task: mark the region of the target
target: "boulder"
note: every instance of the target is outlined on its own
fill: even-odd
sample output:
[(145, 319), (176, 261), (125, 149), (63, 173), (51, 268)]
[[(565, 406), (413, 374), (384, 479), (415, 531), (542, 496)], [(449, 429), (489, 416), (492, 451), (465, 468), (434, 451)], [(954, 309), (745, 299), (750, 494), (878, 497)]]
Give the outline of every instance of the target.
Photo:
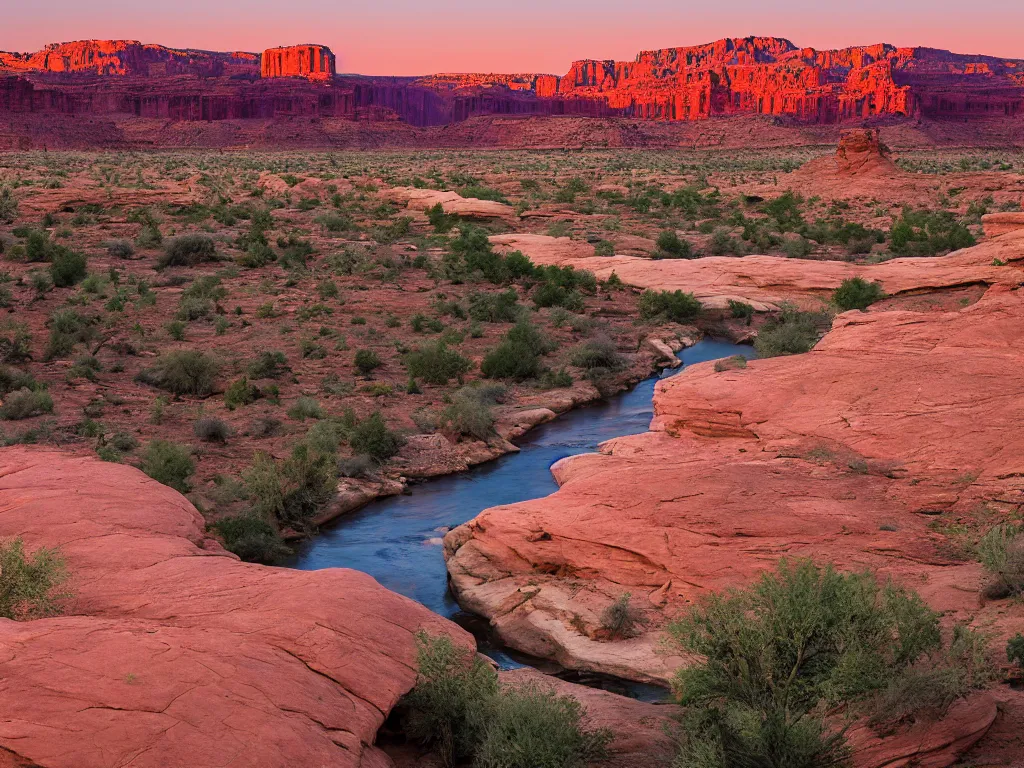
[(473, 640), (463, 631), (410, 600), (387, 591), (367, 575), (343, 568), (309, 572), (242, 563), (207, 536), (202, 517), (181, 495), (130, 467), (43, 450), (11, 447), (0, 450), (0, 539), (22, 537), (29, 553), (41, 547), (59, 547), (67, 562), (73, 596), (65, 616), (18, 623), (0, 619), (0, 710), (0, 748), (9, 764), (59, 768), (107, 768), (113, 765), (154, 766), (385, 766), (390, 763), (372, 744), (389, 710), (415, 681), (415, 632), (447, 633), (469, 646)]

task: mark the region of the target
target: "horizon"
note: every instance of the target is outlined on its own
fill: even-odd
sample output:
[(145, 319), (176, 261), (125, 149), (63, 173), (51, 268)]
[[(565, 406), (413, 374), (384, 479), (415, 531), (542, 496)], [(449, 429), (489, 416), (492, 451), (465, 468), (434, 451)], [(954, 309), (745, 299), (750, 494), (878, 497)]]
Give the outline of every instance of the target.
[[(615, 14), (614, 6), (573, 1), (548, 4), (526, 0), (514, 16), (498, 8), (462, 0), (442, 0), (439, 6), (425, 8), (406, 0), (383, 0), (373, 8), (341, 9), (322, 0), (314, 0), (300, 13), (289, 13), (265, 0), (243, 8), (239, 0), (222, 0), (214, 10), (198, 0), (184, 0), (172, 10), (131, 5), (125, 0), (103, 0), (86, 8), (69, 0), (53, 0), (46, 13), (24, 6), (9, 11), (0, 51), (34, 52), (51, 43), (95, 39), (132, 40), (176, 48), (259, 53), (268, 48), (312, 42), (329, 46), (336, 55), (338, 73), (390, 76), (408, 76), (445, 73), (565, 73), (573, 62), (581, 59), (631, 61), (640, 51), (699, 45), (719, 39), (754, 36), (786, 38), (798, 46), (826, 50), (886, 42), (898, 47), (931, 47), (963, 54), (1023, 59), (1024, 43), (1014, 31), (1024, 24), (1024, 4), (996, 0), (982, 17), (949, 0), (928, 4), (923, 0), (902, 0), (896, 4), (873, 0), (854, 8), (813, 8), (799, 0), (778, 0), (766, 6), (753, 0), (739, 0), (727, 9), (688, 11), (657, 0), (642, 14)], [(310, 16), (316, 16), (317, 35), (310, 36)], [(997, 15), (1001, 20), (996, 30), (989, 22)], [(734, 29), (738, 17), (746, 29)]]

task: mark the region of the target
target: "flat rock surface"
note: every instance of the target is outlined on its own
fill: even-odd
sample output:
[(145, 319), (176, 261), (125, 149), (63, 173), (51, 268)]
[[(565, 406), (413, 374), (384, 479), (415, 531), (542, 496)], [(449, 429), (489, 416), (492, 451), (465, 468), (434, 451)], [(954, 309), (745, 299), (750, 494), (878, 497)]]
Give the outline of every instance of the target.
[(119, 766), (334, 766), (389, 765), (389, 761), (371, 745), (388, 711), (415, 681), (415, 631), (448, 632), (469, 643), (469, 635), (412, 601), (385, 590), (365, 574), (345, 569), (305, 572), (242, 563), (205, 535), (202, 517), (182, 496), (130, 467), (23, 447), (0, 450), (0, 538), (23, 537), (27, 550), (59, 546), (68, 564), (74, 596), (66, 616), (20, 623), (0, 620), (0, 745), (8, 764), (76, 768)]
[[(990, 284), (1006, 281), (1016, 284), (1023, 276), (1019, 265), (1024, 258), (1024, 231), (1019, 229), (973, 247), (935, 258), (899, 258), (872, 265), (859, 265), (838, 261), (819, 261), (760, 255), (661, 260), (630, 256), (596, 257), (590, 244), (568, 239), (530, 234), (511, 234), (492, 236), (491, 241), (502, 250), (520, 250), (535, 262), (587, 269), (604, 281), (614, 272), (623, 282), (641, 288), (657, 290), (681, 290), (693, 293), (707, 308), (726, 309), (730, 299), (748, 302), (760, 311), (776, 308), (782, 300), (804, 303), (815, 297), (826, 298), (845, 279), (858, 276), (881, 283), (888, 295), (981, 283)], [(997, 260), (1005, 265), (993, 265)]]

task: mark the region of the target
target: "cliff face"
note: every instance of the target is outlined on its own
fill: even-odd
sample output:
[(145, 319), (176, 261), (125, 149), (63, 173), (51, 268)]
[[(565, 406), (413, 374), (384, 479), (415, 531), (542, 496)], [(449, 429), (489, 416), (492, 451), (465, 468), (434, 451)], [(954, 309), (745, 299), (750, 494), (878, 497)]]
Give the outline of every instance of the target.
[(879, 116), (914, 117), (1013, 117), (1024, 114), (1024, 61), (955, 53), (931, 48), (897, 48), (886, 43), (824, 51), (797, 47), (781, 37), (729, 38), (702, 45), (640, 52), (634, 61), (580, 60), (563, 76), (534, 73), (506, 74), (441, 74), (418, 78), (336, 77), (334, 54), (324, 45), (304, 45), (269, 49), (262, 54), (181, 50), (129, 41), (85, 41), (55, 44), (35, 53), (0, 53), (0, 75), (20, 76), (26, 80), (0, 82), (0, 110), (66, 114), (127, 114), (183, 120), (271, 118), (281, 115), (346, 117), (376, 121), (400, 119), (419, 127), (442, 125), (481, 115), (624, 117), (672, 121), (699, 120), (715, 116), (766, 114), (809, 123), (833, 123)]
[(314, 79), (332, 79), (336, 72), (335, 54), (327, 46), (307, 44), (294, 46), (267, 49), (263, 54), (261, 60), (261, 74), (262, 78), (287, 77), (306, 77)]
[(0, 69), (21, 72), (89, 74), (93, 75), (148, 76), (191, 74), (206, 76), (228, 76), (242, 74), (258, 75), (260, 59), (259, 54), (242, 52), (225, 53), (173, 48), (127, 40), (87, 40), (52, 44), (35, 53), (12, 53), (0, 52)]
[(752, 37), (720, 40), (706, 45), (641, 52), (633, 62), (583, 60), (574, 63), (567, 74), (553, 83), (547, 79), (537, 89), (538, 96), (556, 92), (564, 97), (600, 97), (629, 116), (654, 119), (683, 120), (741, 113), (785, 115), (812, 122), (826, 122), (879, 115), (1015, 115), (1024, 110), (1024, 61), (958, 54), (929, 48), (896, 48), (886, 43), (827, 51), (799, 49), (785, 39)]

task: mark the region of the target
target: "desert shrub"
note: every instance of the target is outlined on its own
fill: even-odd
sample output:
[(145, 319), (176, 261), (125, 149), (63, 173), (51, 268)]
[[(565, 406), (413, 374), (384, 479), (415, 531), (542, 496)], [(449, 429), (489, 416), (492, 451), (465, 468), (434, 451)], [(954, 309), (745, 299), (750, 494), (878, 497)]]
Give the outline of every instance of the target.
[(23, 388), (12, 392), (6, 396), (3, 403), (0, 407), (0, 420), (20, 420), (52, 412), (54, 406), (52, 398), (46, 390)]
[(87, 273), (87, 259), (85, 255), (79, 252), (61, 248), (55, 253), (49, 269), (53, 283), (56, 287), (70, 287), (83, 280)]
[(6, 363), (15, 362), (21, 362), (31, 359), (31, 345), (32, 339), (28, 327), (25, 323), (10, 320), (0, 322), (0, 360)]
[(1021, 668), (1024, 668), (1024, 635), (1018, 632), (1011, 638), (1007, 641), (1006, 650), (1007, 660), (1012, 664), (1014, 664)]
[(200, 276), (193, 281), (182, 293), (179, 300), (178, 319), (184, 321), (189, 321), (207, 317), (213, 312), (216, 303), (226, 296), (227, 292), (217, 276)]
[(56, 549), (39, 548), (29, 556), (25, 552), (21, 537), (0, 544), (0, 617), (13, 620), (29, 620), (59, 615), (62, 611), (62, 603), (70, 594), (60, 590), (68, 575), (64, 559)]
[(134, 254), (134, 248), (131, 242), (126, 240), (115, 240), (107, 243), (107, 249), (108, 253), (112, 258), (125, 259), (130, 259)]
[(684, 618), (670, 625), (670, 633), (683, 652), (695, 654), (704, 661), (678, 671), (675, 683), (681, 702), (688, 707), (685, 723), (686, 735), (677, 766), (748, 765), (819, 767), (847, 765), (850, 756), (843, 733), (826, 728), (823, 710), (840, 703), (869, 709), (880, 704), (879, 696), (902, 677), (950, 667), (965, 672), (959, 650), (949, 649), (944, 656), (938, 618), (917, 595), (891, 583), (880, 586), (870, 572), (842, 574), (808, 561), (782, 561), (773, 573), (766, 573), (754, 585), (704, 597)]
[(451, 396), (451, 403), (440, 413), (439, 426), (455, 434), (470, 436), (486, 441), (493, 433), (494, 417), (491, 408), (504, 393), (504, 387), (496, 388), (492, 385), (487, 387), (462, 387)]
[(286, 356), (282, 351), (263, 351), (258, 358), (247, 366), (247, 374), (254, 379), (273, 378), (279, 378), (290, 370)]
[(729, 299), (728, 302), (731, 317), (739, 319), (745, 319), (747, 325), (750, 325), (755, 311), (753, 306), (745, 302)]
[(251, 512), (245, 512), (240, 514), (222, 518), (210, 526), (222, 537), (225, 548), (237, 555), (244, 561), (268, 564), (274, 564), (290, 552), (275, 527), (265, 519)]
[(261, 395), (259, 388), (249, 383), (247, 378), (243, 377), (232, 382), (225, 391), (224, 396), (224, 400), (226, 407), (230, 410), (234, 410), (239, 407), (250, 404), (259, 398)]
[(428, 221), (433, 228), (435, 232), (441, 234), (449, 232), (459, 220), (458, 215), (446, 214), (441, 203), (437, 203), (426, 210)]
[(31, 374), (9, 365), (0, 365), (0, 395), (6, 395), (12, 392), (23, 389), (31, 389), (33, 390), (38, 388), (34, 378)]
[(603, 371), (615, 371), (625, 367), (626, 361), (618, 351), (614, 342), (607, 338), (596, 338), (582, 343), (573, 350), (570, 356), (570, 364), (589, 371), (594, 371), (599, 369)]
[(708, 246), (708, 250), (713, 256), (730, 255), (745, 255), (747, 251), (746, 245), (740, 240), (732, 236), (729, 229), (725, 227), (717, 227), (712, 231)]
[(573, 376), (562, 367), (556, 371), (549, 369), (544, 371), (537, 382), (537, 389), (546, 390), (571, 387), (574, 382)]
[(368, 375), (383, 364), (382, 361), (375, 351), (366, 349), (361, 349), (356, 352), (353, 361), (356, 368), (364, 375)]
[(306, 396), (299, 396), (287, 410), (287, 415), (291, 418), (297, 420), (302, 421), (308, 418), (313, 419), (323, 419), (326, 415), (320, 403), (314, 398)]
[(582, 297), (577, 291), (552, 282), (543, 282), (536, 286), (531, 294), (531, 298), (537, 308), (556, 307), (562, 307), (575, 311), (580, 311), (585, 307)]
[(486, 354), (481, 364), (481, 372), (483, 376), (493, 379), (508, 379), (520, 381), (536, 377), (540, 371), (540, 360), (537, 351), (524, 342), (506, 339)]
[(754, 347), (761, 358), (804, 353), (810, 351), (818, 341), (818, 324), (820, 316), (816, 313), (803, 312), (791, 306), (785, 306), (779, 316), (768, 321), (759, 331)]
[(66, 249), (51, 242), (49, 233), (41, 230), (29, 230), (25, 235), (25, 260), (32, 263), (52, 261), (55, 254)]
[(325, 213), (315, 217), (315, 222), (329, 232), (336, 233), (350, 230), (353, 226), (353, 222), (351, 218), (344, 215), (333, 213)]
[(899, 219), (895, 222), (890, 231), (892, 249), (896, 254), (911, 256), (929, 256), (942, 252), (969, 247), (975, 245), (975, 239), (964, 225), (958, 222), (952, 214), (946, 211), (915, 210), (908, 206), (903, 208)]
[(470, 650), (457, 645), (445, 636), (431, 637), (421, 632), (418, 636), (418, 672), (416, 685), (403, 701), (405, 731), (409, 738), (433, 749), (443, 765), (449, 767), (466, 762), (489, 768), (581, 768), (604, 755), (611, 734), (604, 730), (587, 731), (583, 726), (585, 710), (576, 699), (536, 685), (500, 686), (495, 671)]
[(368, 456), (378, 462), (382, 463), (398, 453), (402, 444), (401, 436), (390, 430), (379, 411), (375, 411), (368, 417), (359, 422), (352, 428), (349, 441), (352, 448), (356, 453)]
[(10, 224), (17, 218), (19, 207), (16, 199), (8, 188), (3, 188), (0, 192), (0, 222)]
[(692, 258), (692, 248), (689, 242), (680, 238), (674, 229), (661, 231), (657, 238), (656, 243), (658, 250), (655, 255), (656, 258)]
[(190, 449), (186, 446), (166, 440), (157, 439), (148, 443), (143, 452), (140, 469), (153, 479), (182, 493), (188, 493), (191, 489), (189, 479), (194, 473), (195, 468)]
[(482, 738), (483, 723), (481, 716), (488, 701), (498, 694), (498, 679), (495, 671), (472, 650), (456, 644), (446, 636), (431, 637), (422, 632), (417, 635), (417, 683), (402, 702), (406, 712), (404, 730), (409, 738), (434, 749), (447, 768), (473, 755)]
[(977, 548), (978, 557), (989, 576), (989, 580), (982, 590), (988, 598), (997, 599), (1019, 594), (1024, 591), (1024, 538), (1021, 534), (1023, 529), (1020, 525), (1005, 523), (994, 526), (979, 540)]
[(631, 602), (631, 594), (627, 592), (621, 595), (604, 609), (601, 615), (601, 626), (612, 639), (624, 639), (636, 636), (637, 626), (645, 621), (642, 614)]
[(790, 258), (806, 258), (813, 251), (813, 247), (808, 239), (802, 236), (796, 236), (798, 237), (786, 239), (783, 243), (782, 248), (786, 256)]
[(689, 321), (697, 317), (700, 313), (702, 308), (701, 304), (692, 293), (685, 293), (681, 290), (671, 291), (662, 291), (646, 290), (641, 296), (638, 307), (641, 319), (648, 320), (664, 320), (681, 323)]
[(162, 256), (157, 263), (157, 269), (180, 266), (194, 266), (204, 262), (216, 261), (218, 257), (215, 243), (209, 235), (195, 233), (183, 235), (170, 240), (166, 245)]
[(270, 246), (265, 242), (253, 242), (248, 245), (245, 251), (236, 258), (236, 263), (240, 266), (252, 269), (263, 267), (276, 260), (276, 255)]
[(305, 442), (300, 442), (294, 446), (288, 458), (278, 462), (264, 452), (257, 452), (251, 466), (243, 474), (253, 514), (267, 520), (272, 514), (285, 525), (305, 531), (314, 515), (336, 494), (337, 476), (336, 456), (332, 453), (318, 450)]
[(224, 420), (214, 417), (203, 417), (195, 421), (193, 425), (193, 433), (199, 439), (208, 442), (221, 443), (225, 443), (232, 433), (230, 426)]
[(514, 288), (499, 292), (472, 292), (469, 296), (469, 316), (475, 321), (498, 323), (502, 322), (509, 323), (515, 322), (519, 315), (521, 310), (518, 300), (518, 295)]
[(801, 227), (804, 223), (801, 211), (801, 207), (804, 202), (803, 198), (791, 191), (787, 191), (778, 197), (764, 203), (761, 208), (762, 212), (775, 221), (780, 231), (784, 232), (793, 231)]
[(405, 356), (405, 363), (410, 375), (431, 384), (442, 385), (454, 378), (460, 378), (472, 368), (472, 362), (454, 350), (449, 349), (443, 341), (439, 341), (431, 345), (425, 345)]
[(219, 369), (217, 361), (210, 355), (199, 350), (172, 350), (163, 353), (151, 367), (141, 372), (137, 378), (144, 383), (163, 389), (177, 395), (190, 395), (198, 397), (206, 397), (213, 392), (215, 378)]
[(869, 282), (860, 277), (845, 278), (839, 287), (833, 292), (832, 301), (842, 312), (855, 309), (862, 311), (885, 296), (879, 282)]
[(50, 319), (50, 330), (48, 344), (45, 356), (47, 360), (64, 356), (70, 353), (78, 343), (87, 343), (96, 337), (95, 318), (87, 317), (71, 309), (62, 309), (54, 312)]

